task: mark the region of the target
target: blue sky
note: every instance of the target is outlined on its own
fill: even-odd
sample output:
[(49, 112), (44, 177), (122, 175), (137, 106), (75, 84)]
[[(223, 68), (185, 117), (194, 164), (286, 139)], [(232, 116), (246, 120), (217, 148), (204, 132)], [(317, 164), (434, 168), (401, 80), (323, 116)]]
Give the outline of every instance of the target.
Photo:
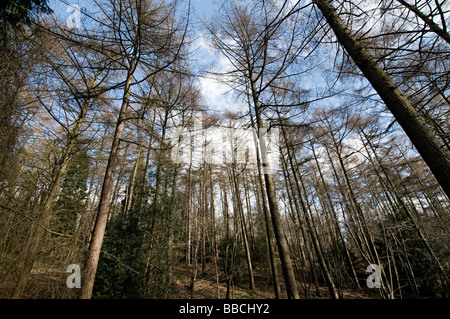
[[(191, 0), (191, 4), (194, 10), (191, 22), (193, 27), (193, 41), (190, 48), (195, 53), (192, 57), (191, 66), (194, 70), (203, 70), (207, 69), (219, 72), (225, 71), (230, 67), (230, 63), (224, 56), (219, 54), (211, 45), (208, 40), (208, 36), (199, 19), (207, 19), (212, 16), (217, 5), (221, 3), (220, 0)], [(227, 111), (247, 111), (248, 107), (244, 101), (238, 99), (236, 95), (227, 84), (218, 82), (211, 76), (200, 76), (198, 79), (199, 87), (203, 96), (203, 104), (209, 109), (219, 113)], [(66, 11), (70, 4), (76, 4), (82, 9), (92, 12), (97, 12), (95, 0), (50, 0), (50, 6), (55, 12), (55, 16), (64, 22), (71, 13)], [(320, 86), (325, 79), (321, 78), (321, 74), (310, 75), (310, 78), (306, 77), (303, 81), (304, 88), (312, 88), (314, 93), (314, 83)], [(346, 102), (341, 98), (331, 98), (319, 104), (334, 102), (338, 105)], [(377, 116), (385, 115), (385, 119), (381, 120), (387, 124), (391, 122), (393, 117), (389, 112), (381, 113)], [(323, 50), (320, 55), (328, 55), (332, 56), (334, 52), (326, 50), (322, 45)], [(186, 5), (189, 0), (185, 0)]]
[(197, 14), (207, 16), (211, 15), (214, 11), (214, 5), (215, 1), (213, 0), (191, 0), (191, 3), (195, 10)]
[[(49, 4), (55, 13), (60, 19), (64, 20), (71, 14), (66, 11), (68, 6), (71, 4), (75, 4), (79, 6), (82, 10), (95, 11), (95, 7), (96, 5), (95, 1), (89, 0), (49, 0)], [(216, 0), (191, 0), (191, 5), (194, 10), (195, 14), (194, 18), (199, 18), (211, 16), (213, 14)], [(186, 5), (189, 0), (185, 0)]]
[[(194, 10), (193, 22), (197, 28), (194, 36), (195, 38), (192, 44), (191, 49), (195, 54), (192, 59), (191, 63), (193, 68), (219, 72), (226, 70), (230, 65), (226, 58), (211, 46), (208, 41), (208, 36), (199, 20), (208, 20), (215, 12), (217, 5), (215, 0), (191, 0), (191, 4)], [(236, 96), (232, 93), (229, 86), (223, 83), (220, 83), (211, 76), (205, 76), (199, 78), (200, 89), (202, 90), (204, 102), (209, 108), (217, 112), (223, 112), (227, 110), (239, 111), (241, 107), (240, 103), (236, 100)]]
[[(248, 107), (243, 99), (238, 99), (236, 94), (232, 90), (226, 83), (221, 83), (212, 76), (207, 74), (204, 70), (213, 71), (219, 73), (229, 70), (231, 66), (230, 62), (222, 55), (210, 45), (207, 32), (200, 20), (209, 20), (222, 0), (191, 0), (190, 3), (193, 9), (193, 13), (191, 17), (192, 37), (192, 41), (190, 51), (194, 53), (191, 58), (190, 63), (194, 72), (202, 70), (201, 74), (198, 78), (199, 87), (202, 93), (204, 106), (216, 112), (221, 113), (227, 111), (242, 112), (246, 112)], [(73, 10), (66, 11), (70, 4), (76, 4), (80, 7), (82, 12), (86, 11), (93, 14), (99, 10), (95, 0), (50, 0), (50, 6), (55, 11), (55, 15), (64, 23)], [(303, 79), (304, 88), (315, 88), (310, 86), (314, 84), (320, 84), (320, 77), (315, 76), (314, 81)], [(89, 24), (88, 18), (81, 16), (82, 24)], [(182, 4), (187, 5), (189, 0), (184, 0)], [(103, 2), (103, 0), (99, 0), (98, 2)]]
[[(200, 20), (206, 20), (212, 16), (216, 7), (216, 0), (191, 0), (191, 5), (193, 9), (193, 13), (191, 23), (194, 25), (195, 31), (191, 49), (195, 54), (192, 58), (191, 62), (193, 70), (204, 70), (213, 67), (215, 71), (219, 71), (224, 70), (229, 62), (208, 44), (208, 38)], [(230, 88), (226, 84), (220, 83), (208, 75), (208, 77), (199, 77), (199, 85), (204, 97), (203, 103), (210, 108), (218, 112), (222, 112), (229, 109), (237, 110), (238, 104), (234, 95), (230, 92)], [(95, 2), (91, 0), (50, 0), (49, 4), (54, 11), (55, 15), (62, 21), (66, 21), (73, 11), (73, 9), (67, 11), (70, 4), (77, 4), (81, 9), (81, 11), (96, 12), (97, 10)], [(81, 15), (82, 24), (87, 19)], [(185, 5), (189, 1), (185, 0)]]

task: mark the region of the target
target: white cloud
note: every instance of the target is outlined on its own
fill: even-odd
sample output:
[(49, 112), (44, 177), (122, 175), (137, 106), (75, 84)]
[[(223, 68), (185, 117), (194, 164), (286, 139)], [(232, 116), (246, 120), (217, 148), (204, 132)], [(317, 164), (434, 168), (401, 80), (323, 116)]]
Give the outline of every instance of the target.
[(216, 111), (222, 112), (226, 110), (237, 110), (240, 108), (240, 104), (230, 86), (225, 83), (218, 80), (212, 73), (221, 73), (226, 72), (232, 69), (232, 65), (225, 56), (221, 54), (218, 50), (213, 47), (208, 37), (202, 34), (200, 34), (192, 44), (191, 51), (195, 53), (193, 59), (194, 69), (202, 71), (203, 75), (199, 80), (200, 87), (205, 103), (207, 107)]
[(226, 85), (217, 81), (213, 78), (208, 77), (204, 77), (200, 79), (200, 86), (206, 105), (211, 108), (219, 111), (229, 107), (231, 103), (233, 103), (231, 96), (231, 92), (229, 92), (230, 88)]

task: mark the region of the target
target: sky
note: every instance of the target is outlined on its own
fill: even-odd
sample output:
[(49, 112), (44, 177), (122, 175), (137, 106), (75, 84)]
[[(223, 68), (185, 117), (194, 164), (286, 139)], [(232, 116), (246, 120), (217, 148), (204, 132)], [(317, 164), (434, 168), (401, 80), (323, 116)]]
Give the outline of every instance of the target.
[(215, 1), (213, 0), (191, 0), (191, 3), (195, 10), (198, 15), (203, 16), (210, 16), (214, 11), (214, 5)]
[[(215, 0), (190, 0), (194, 10), (194, 23), (197, 28), (194, 36), (195, 38), (191, 46), (191, 51), (194, 52), (192, 59), (193, 68), (203, 70), (208, 69), (209, 71), (222, 72), (228, 70), (231, 66), (228, 60), (216, 50), (211, 45), (208, 40), (208, 36), (206, 31), (200, 21), (209, 19), (214, 15), (216, 8)], [(206, 75), (199, 78), (199, 83), (205, 103), (210, 109), (216, 112), (223, 112), (227, 110), (239, 112), (242, 107), (237, 101), (236, 96), (231, 91), (229, 86), (216, 80), (213, 76)]]
[[(193, 53), (191, 61), (191, 66), (194, 71), (207, 69), (218, 72), (225, 71), (231, 67), (230, 62), (222, 55), (213, 48), (208, 40), (208, 36), (206, 31), (201, 22), (202, 19), (206, 20), (213, 16), (216, 7), (216, 0), (191, 0), (191, 4), (194, 10), (191, 22), (193, 27), (193, 37), (190, 49)], [(199, 87), (202, 93), (204, 106), (217, 113), (222, 113), (226, 111), (235, 111), (233, 112), (246, 111), (247, 106), (238, 99), (236, 95), (227, 84), (218, 82), (214, 77), (204, 72), (198, 78)], [(49, 4), (54, 11), (56, 16), (62, 21), (66, 21), (69, 16), (73, 13), (73, 9), (68, 9), (71, 4), (75, 4), (79, 6), (81, 10), (86, 9), (91, 12), (96, 12), (95, 1), (89, 0), (50, 0)], [(387, 120), (391, 120), (390, 115)], [(217, 1), (220, 5), (220, 0)]]
[[(229, 65), (228, 61), (210, 46), (207, 35), (202, 25), (201, 20), (207, 20), (214, 14), (216, 5), (216, 0), (191, 0), (191, 5), (193, 9), (192, 22), (195, 31), (193, 35), (193, 41), (190, 48), (193, 54), (191, 61), (191, 67), (195, 70), (210, 70), (218, 71), (225, 70)], [(203, 76), (198, 78), (199, 87), (203, 96), (203, 104), (213, 111), (221, 113), (226, 110), (231, 110), (238, 111), (240, 107), (236, 104), (236, 98), (232, 92), (230, 92), (230, 87), (223, 83), (218, 82), (211, 76)], [(53, 10), (56, 17), (63, 21), (73, 21), (74, 13), (73, 4), (77, 5), (82, 12), (86, 10), (92, 12), (97, 10), (93, 7), (97, 5), (91, 0), (50, 0), (49, 4)], [(81, 12), (81, 23), (85, 19)]]
[[(213, 16), (217, 7), (224, 2), (221, 0), (190, 0), (191, 5), (193, 9), (190, 24), (191, 22), (192, 37), (190, 45), (190, 50), (192, 54), (190, 62), (190, 66), (193, 71), (198, 74), (198, 86), (201, 91), (203, 99), (202, 103), (205, 108), (217, 113), (222, 113), (226, 111), (241, 112), (246, 112), (248, 107), (226, 83), (220, 82), (210, 74), (204, 71), (213, 71), (218, 73), (230, 70), (231, 65), (227, 58), (214, 49), (209, 41), (207, 32), (201, 21), (206, 21)], [(62, 21), (67, 21), (70, 16), (74, 14), (74, 9), (69, 6), (74, 3), (79, 6), (82, 11), (94, 12), (98, 11), (96, 0), (49, 0), (50, 7), (54, 10), (56, 16)], [(316, 84), (321, 78), (316, 76), (313, 81), (303, 83), (304, 86), (311, 84)], [(89, 23), (81, 12), (81, 20), (85, 24)], [(187, 0), (183, 0), (184, 5), (190, 2)], [(99, 3), (104, 0), (98, 0)], [(313, 91), (316, 87), (312, 87)]]

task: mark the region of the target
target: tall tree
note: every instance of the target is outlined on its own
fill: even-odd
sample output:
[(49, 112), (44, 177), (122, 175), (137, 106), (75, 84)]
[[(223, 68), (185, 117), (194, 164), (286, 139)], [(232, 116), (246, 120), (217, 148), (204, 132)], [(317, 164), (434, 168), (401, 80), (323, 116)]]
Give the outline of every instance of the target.
[(333, 6), (327, 0), (314, 0), (314, 2), (320, 10), (335, 34), (340, 44), (344, 47), (355, 63), (360, 69), (364, 75), (372, 85), (400, 125), (411, 140), (411, 141), (427, 164), (448, 197), (450, 197), (450, 157), (441, 146), (436, 137), (428, 127), (423, 119), (414, 108), (410, 101), (403, 94), (398, 87), (376, 61), (360, 41), (354, 36), (350, 30), (341, 19)]
[[(130, 104), (132, 93), (132, 86), (135, 79), (135, 73), (140, 62), (148, 73), (147, 78), (158, 73), (167, 68), (179, 57), (180, 46), (183, 42), (183, 38), (176, 39), (176, 29), (172, 17), (171, 6), (164, 3), (154, 3), (150, 1), (131, 2), (119, 0), (111, 2), (111, 14), (107, 17), (111, 23), (111, 38), (117, 41), (114, 45), (121, 49), (121, 57), (124, 67), (125, 78), (121, 105), (115, 130), (100, 197), (97, 215), (85, 268), (85, 278), (81, 293), (81, 298), (87, 299), (91, 298), (94, 284), (98, 261), (105, 232), (115, 171), (117, 164), (119, 146), (127, 119), (130, 115)], [(160, 37), (162, 32), (165, 37)], [(171, 37), (172, 41), (167, 40)]]
[[(266, 3), (256, 4), (250, 1), (249, 3), (232, 4), (228, 7), (224, 7), (224, 16), (221, 26), (217, 25), (210, 29), (215, 44), (227, 58), (234, 67), (228, 75), (234, 75), (235, 88), (244, 92), (248, 89), (252, 108), (250, 116), (255, 118), (255, 124), (259, 137), (259, 148), (263, 169), (268, 204), (282, 265), (283, 273), (289, 298), (299, 298), (295, 276), (289, 251), (281, 220), (276, 197), (276, 191), (272, 175), (270, 171), (270, 162), (267, 151), (267, 138), (264, 132), (263, 111), (262, 103), (263, 94), (279, 76), (284, 75), (290, 64), (298, 53), (293, 40), (297, 31), (296, 21), (292, 21), (291, 30), (286, 34), (287, 27), (282, 31), (278, 29), (279, 25), (270, 25), (277, 8), (266, 6)], [(289, 44), (279, 51), (276, 38), (282, 35)], [(258, 19), (262, 19), (261, 23)]]

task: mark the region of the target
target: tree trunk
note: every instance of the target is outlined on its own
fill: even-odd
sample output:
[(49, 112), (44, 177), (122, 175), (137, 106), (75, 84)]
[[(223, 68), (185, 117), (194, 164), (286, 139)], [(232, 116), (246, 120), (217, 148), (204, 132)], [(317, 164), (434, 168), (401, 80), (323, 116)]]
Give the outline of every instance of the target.
[(241, 226), (242, 236), (243, 240), (247, 263), (249, 276), (249, 288), (254, 291), (255, 286), (253, 273), (253, 269), (249, 245), (248, 241), (248, 237), (243, 210), (243, 206), (241, 198), (240, 193), (237, 176), (235, 171), (236, 169), (236, 165), (234, 162), (232, 166), (233, 184), (234, 182), (237, 211), (237, 221)]
[(214, 188), (213, 173), (211, 167), (211, 165), (208, 165), (209, 170), (210, 184), (210, 191), (211, 211), (212, 231), (212, 235), (214, 255), (213, 262), (214, 260), (214, 266), (216, 279), (217, 297), (219, 300), (220, 298), (220, 290), (219, 277), (218, 260), (219, 256), (217, 236), (216, 223), (216, 215), (214, 199)]
[(191, 237), (192, 227), (191, 228), (192, 221), (191, 223), (192, 217), (192, 179), (191, 175), (192, 167), (192, 163), (190, 163), (188, 171), (188, 193), (187, 214), (187, 236), (186, 257), (186, 265), (189, 266), (191, 265), (191, 241), (192, 241)]
[(428, 27), (440, 37), (445, 40), (449, 45), (450, 43), (450, 35), (447, 31), (443, 29), (425, 14), (419, 10), (416, 6), (410, 4), (403, 0), (396, 0), (399, 2), (420, 18)]
[(333, 204), (329, 191), (328, 186), (322, 173), (314, 148), (314, 144), (311, 140), (310, 144), (314, 159), (318, 168), (318, 172), (325, 191), (325, 194), (329, 205), (333, 215), (332, 217), (335, 224), (336, 231), (342, 243), (345, 252), (345, 256), (351, 270), (353, 278), (356, 286), (359, 290), (361, 288), (350, 254), (345, 240), (340, 229), (338, 222), (338, 217)]
[[(279, 299), (281, 294), (278, 275), (278, 267), (276, 262), (275, 253), (272, 240), (274, 236), (272, 223), (270, 218), (270, 214), (264, 185), (264, 180), (261, 168), (261, 160), (259, 151), (260, 147), (256, 132), (257, 132), (257, 128), (255, 124), (252, 116), (250, 116), (252, 126), (253, 130), (256, 154), (258, 182), (261, 193), (261, 201), (264, 217), (268, 248), (270, 264), (271, 266), (275, 298)], [(250, 100), (248, 102), (249, 106), (249, 110), (251, 114), (251, 105)], [(248, 100), (251, 97), (247, 94)]]
[[(271, 214), (273, 228), (278, 247), (285, 282), (288, 296), (289, 299), (299, 299), (298, 290), (288, 245), (283, 229), (277, 202), (274, 184), (270, 170), (270, 166), (268, 158), (266, 137), (264, 134), (260, 134), (260, 139), (259, 143), (261, 155), (262, 165), (265, 170), (264, 175), (266, 189), (269, 209)], [(250, 82), (257, 127), (259, 132), (263, 127), (262, 116), (260, 112), (260, 104), (257, 97), (255, 84), (252, 78)]]
[(42, 205), (42, 211), (38, 218), (34, 227), (35, 230), (31, 232), (26, 246), (23, 250), (17, 268), (21, 270), (19, 277), (17, 279), (17, 283), (12, 293), (13, 298), (19, 298), (25, 289), (28, 279), (33, 267), (36, 257), (45, 234), (46, 230), (50, 228), (50, 223), (52, 215), (52, 207), (58, 194), (63, 177), (67, 169), (76, 139), (78, 136), (87, 113), (90, 100), (86, 99), (83, 103), (74, 126), (69, 135), (67, 143), (62, 155), (54, 170), (53, 179)]
[(173, 265), (175, 261), (173, 249), (174, 241), (174, 224), (176, 209), (175, 207), (176, 203), (176, 196), (177, 180), (178, 168), (175, 164), (173, 171), (173, 176), (171, 188), (171, 204), (168, 212), (167, 221), (168, 242), (167, 245), (167, 287), (169, 291), (173, 282), (174, 276)]
[(135, 55), (130, 66), (130, 70), (127, 75), (122, 103), (112, 143), (110, 154), (107, 165), (101, 193), (99, 201), (99, 205), (88, 255), (84, 271), (85, 272), (81, 290), (81, 299), (90, 299), (92, 295), (97, 268), (106, 227), (113, 185), (115, 169), (117, 164), (120, 140), (124, 129), (126, 117), (128, 116), (129, 103), (131, 92), (131, 86), (133, 78), (133, 72), (135, 68), (136, 57)]
[[(332, 277), (322, 253), (320, 246), (319, 240), (317, 236), (314, 228), (312, 219), (309, 214), (309, 210), (307, 206), (304, 194), (302, 190), (301, 182), (298, 175), (294, 164), (293, 159), (288, 146), (287, 147), (287, 154), (297, 192), (302, 209), (304, 218), (306, 222), (307, 228), (311, 238), (315, 252), (317, 257), (324, 277), (330, 292), (331, 297), (334, 299), (340, 299), (338, 294)], [(286, 135), (284, 129), (282, 128), (283, 137), (286, 144), (287, 142)]]

